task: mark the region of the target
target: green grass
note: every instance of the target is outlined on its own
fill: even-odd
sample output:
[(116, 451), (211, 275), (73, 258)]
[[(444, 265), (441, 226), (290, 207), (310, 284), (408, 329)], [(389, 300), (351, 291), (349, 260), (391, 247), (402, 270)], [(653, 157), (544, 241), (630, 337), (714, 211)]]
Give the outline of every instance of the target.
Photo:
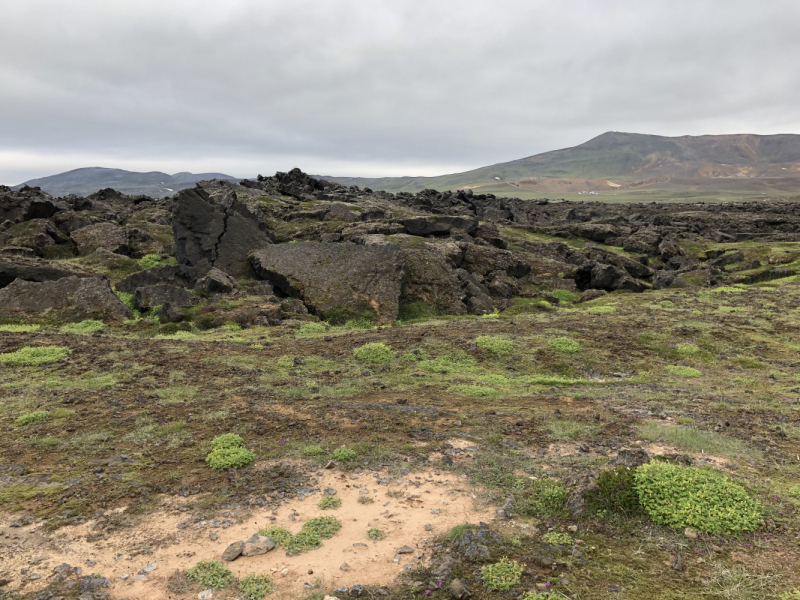
[(7, 324), (3, 325), (0, 325), (0, 332), (11, 333), (27, 333), (34, 332), (39, 330), (41, 326), (37, 324), (32, 324), (28, 325), (24, 324)]
[(593, 314), (611, 314), (616, 312), (616, 308), (613, 306), (594, 306), (586, 309), (586, 312)]
[(750, 448), (742, 441), (714, 432), (706, 431), (692, 427), (660, 425), (656, 423), (645, 423), (637, 428), (640, 435), (646, 440), (661, 442), (685, 452), (698, 453), (734, 458), (738, 455), (747, 454), (754, 454), (754, 450)]
[(418, 362), (417, 364), (419, 368), (425, 371), (437, 373), (441, 372), (464, 373), (475, 373), (481, 370), (475, 358), (463, 352), (456, 352), (443, 355), (433, 359), (425, 359)]
[(168, 387), (156, 389), (156, 393), (164, 404), (180, 404), (190, 402), (196, 397), (199, 391), (198, 386), (192, 385), (176, 385)]
[(549, 427), (552, 438), (557, 441), (576, 440), (583, 440), (587, 439), (597, 432), (598, 428), (596, 425), (584, 423), (567, 419), (558, 419), (549, 421)]
[(299, 328), (296, 332), (296, 337), (311, 337), (324, 334), (327, 332), (325, 325), (318, 323), (307, 323)]
[(63, 334), (68, 334), (91, 335), (103, 331), (107, 326), (101, 321), (89, 319), (76, 323), (72, 323), (66, 324), (59, 329), (59, 332)]
[(449, 391), (471, 397), (478, 398), (492, 398), (498, 395), (498, 391), (491, 387), (476, 385), (460, 385), (451, 387)]
[(0, 354), (0, 365), (21, 366), (36, 366), (56, 362), (67, 356), (71, 353), (70, 349), (65, 347), (51, 346), (32, 347), (28, 346), (14, 352), (8, 353)]

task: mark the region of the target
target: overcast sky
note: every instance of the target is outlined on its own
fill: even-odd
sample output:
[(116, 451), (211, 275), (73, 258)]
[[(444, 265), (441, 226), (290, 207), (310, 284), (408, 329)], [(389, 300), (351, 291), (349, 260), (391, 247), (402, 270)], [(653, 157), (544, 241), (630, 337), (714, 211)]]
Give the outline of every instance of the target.
[(455, 172), (575, 145), (609, 130), (669, 135), (727, 133), (800, 133), (800, 1), (796, 0), (547, 0), (314, 0), (0, 0), (0, 182), (10, 184), (79, 167), (100, 166), (140, 170), (223, 172), (240, 177), (299, 167), (308, 172), (331, 175), (432, 175)]

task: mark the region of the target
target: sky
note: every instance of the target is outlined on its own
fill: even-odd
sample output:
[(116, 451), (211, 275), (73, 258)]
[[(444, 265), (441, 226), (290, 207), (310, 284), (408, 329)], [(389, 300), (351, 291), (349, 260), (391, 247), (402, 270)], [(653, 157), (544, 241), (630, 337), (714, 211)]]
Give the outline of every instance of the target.
[(800, 34), (800, 3), (796, 0), (385, 0), (1, 0), (0, 11), (0, 183), (11, 184), (80, 167), (98, 166), (143, 171), (221, 172), (236, 176), (268, 175), (295, 167), (320, 175), (353, 176), (436, 175), (462, 171), (582, 143), (608, 130), (668, 135), (800, 133)]

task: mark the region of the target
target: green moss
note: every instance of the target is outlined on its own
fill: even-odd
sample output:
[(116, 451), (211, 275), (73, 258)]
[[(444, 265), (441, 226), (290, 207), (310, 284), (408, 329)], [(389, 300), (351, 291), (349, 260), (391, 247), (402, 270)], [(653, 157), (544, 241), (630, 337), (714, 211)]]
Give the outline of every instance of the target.
[(71, 353), (70, 349), (65, 347), (51, 346), (42, 346), (40, 347), (25, 347), (15, 352), (0, 354), (0, 365), (23, 366), (36, 366), (56, 362), (67, 356)]
[(489, 589), (495, 591), (507, 591), (520, 583), (523, 571), (523, 567), (519, 563), (503, 558), (500, 562), (481, 567), (481, 575), (484, 585)]
[(228, 433), (215, 437), (210, 443), (210, 448), (212, 451), (217, 450), (244, 447), (245, 444), (240, 435)]
[(23, 426), (28, 425), (34, 423), (45, 421), (49, 417), (50, 413), (43, 410), (25, 414), (17, 418), (15, 422), (16, 426)]
[(40, 498), (51, 499), (61, 495), (65, 488), (62, 486), (45, 486), (23, 485), (12, 485), (0, 489), (0, 506), (18, 504)]
[(7, 324), (5, 325), (0, 325), (0, 332), (11, 333), (28, 333), (37, 331), (40, 329), (40, 325), (36, 324), (27, 325), (25, 324)]
[(206, 461), (209, 467), (215, 471), (219, 471), (240, 468), (254, 462), (255, 458), (255, 454), (244, 448), (228, 448), (213, 451), (206, 456)]
[(434, 359), (428, 359), (419, 361), (418, 366), (423, 370), (430, 372), (436, 372), (471, 373), (478, 372), (480, 369), (474, 356), (461, 352), (442, 355)]
[(296, 337), (309, 337), (324, 334), (328, 331), (323, 324), (319, 323), (307, 323), (300, 327), (295, 333)]
[(667, 365), (665, 368), (672, 374), (680, 377), (693, 378), (697, 378), (702, 376), (702, 374), (699, 370), (689, 367), (677, 365)]
[(324, 455), (325, 453), (324, 449), (317, 445), (310, 445), (305, 447), (302, 451), (302, 455), (309, 457)]
[(595, 306), (588, 308), (586, 312), (593, 314), (611, 314), (616, 312), (616, 307), (607, 305), (605, 306)]
[(546, 533), (542, 536), (542, 542), (549, 545), (554, 545), (571, 546), (573, 541), (571, 536), (568, 533), (556, 532), (555, 531)]

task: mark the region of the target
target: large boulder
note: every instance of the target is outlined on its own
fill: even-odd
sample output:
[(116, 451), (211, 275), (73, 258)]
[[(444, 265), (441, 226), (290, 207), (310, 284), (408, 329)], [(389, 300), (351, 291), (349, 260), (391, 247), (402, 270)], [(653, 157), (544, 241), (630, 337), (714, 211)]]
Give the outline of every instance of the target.
[(105, 249), (113, 253), (122, 255), (127, 254), (129, 250), (128, 243), (128, 236), (124, 228), (114, 223), (106, 222), (86, 226), (71, 232), (71, 236), (77, 245), (79, 254), (84, 255), (91, 254), (101, 248)]
[(587, 261), (575, 271), (574, 280), (578, 290), (597, 289), (611, 291), (622, 289), (634, 292), (641, 292), (650, 287), (645, 284), (633, 278), (624, 270), (614, 266), (593, 261)]
[(584, 223), (571, 226), (570, 231), (574, 236), (583, 238), (598, 242), (603, 243), (610, 238), (615, 238), (619, 236), (621, 232), (617, 226), (603, 223)]
[[(641, 278), (651, 277), (655, 271), (644, 262), (639, 261), (596, 246), (587, 244), (588, 255), (590, 259), (612, 265), (628, 272), (632, 277)], [(646, 255), (644, 259), (646, 262)]]
[(120, 320), (131, 318), (131, 312), (112, 290), (107, 279), (101, 276), (82, 278), (72, 276), (53, 281), (33, 282), (17, 279), (0, 291), (0, 312), (9, 314), (20, 313), (43, 313), (55, 310), (69, 310), (75, 317)]
[(194, 302), (194, 297), (191, 292), (177, 285), (163, 284), (139, 288), (135, 291), (135, 304), (139, 310), (145, 310), (168, 304), (174, 308), (180, 308), (191, 306)]
[(686, 283), (684, 279), (679, 276), (675, 271), (664, 269), (656, 272), (653, 278), (653, 289), (658, 290), (673, 287), (686, 287)]
[(659, 254), (658, 247), (662, 238), (661, 234), (656, 229), (643, 228), (623, 240), (623, 250), (643, 254), (650, 256), (655, 256)]
[(450, 216), (438, 215), (436, 216), (421, 216), (404, 219), (402, 222), (409, 234), (418, 236), (441, 235), (447, 235), (454, 230), (461, 230), (465, 231), (471, 235), (477, 232), (479, 223), (477, 218), (458, 216)]
[(67, 242), (68, 241), (55, 227), (48, 219), (32, 219), (15, 225), (8, 228), (7, 233), (8, 237), (6, 243), (9, 246), (22, 247), (31, 249), (36, 256), (44, 256), (50, 247)]
[(56, 262), (35, 258), (8, 256), (1, 256), (0, 261), (0, 288), (4, 288), (16, 279), (35, 282), (52, 281), (71, 276), (82, 277), (91, 277), (92, 273), (76, 265), (66, 262)]
[(251, 253), (250, 260), (257, 275), (270, 283), (285, 295), (301, 299), (312, 312), (324, 319), (336, 310), (373, 311), (380, 323), (394, 322), (398, 315), (400, 296), (406, 274), (406, 266), (399, 248), (392, 244), (365, 246), (348, 243), (301, 242), (297, 243), (273, 245)]
[(234, 191), (230, 191), (222, 198), (216, 200), (200, 187), (180, 191), (176, 196), (173, 224), (175, 243), (175, 255), (180, 265), (216, 267), (234, 278), (247, 277), (251, 272), (248, 263), (249, 251), (267, 246), (273, 241), (264, 224), (244, 204), (239, 202)]
[[(451, 261), (448, 261), (447, 248), (439, 248), (437, 244), (425, 244), (422, 248), (405, 250), (405, 258), (407, 269), (407, 276), (402, 298), (403, 304), (418, 302), (422, 302), (443, 311), (455, 314), (467, 314), (467, 308), (463, 301), (465, 295), (462, 284)], [(446, 244), (454, 247), (461, 253), (456, 244)]]
[(474, 244), (467, 245), (462, 264), (468, 271), (485, 276), (492, 272), (500, 270), (505, 271), (509, 276), (518, 278), (523, 277), (529, 273), (531, 269), (530, 264), (514, 255), (512, 252), (490, 246), (482, 246)]

